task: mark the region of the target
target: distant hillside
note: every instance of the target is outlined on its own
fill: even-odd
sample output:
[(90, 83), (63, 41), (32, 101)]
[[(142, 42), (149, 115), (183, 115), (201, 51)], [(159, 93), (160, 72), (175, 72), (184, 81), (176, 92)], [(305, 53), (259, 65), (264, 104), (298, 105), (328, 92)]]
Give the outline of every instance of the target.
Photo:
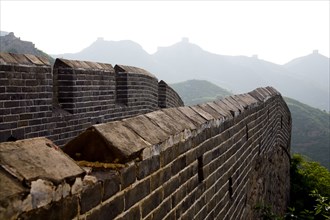
[(313, 53), (306, 56), (300, 57), (295, 59), (284, 65), (284, 67), (291, 71), (294, 75), (303, 79), (307, 80), (311, 83), (323, 89), (328, 92), (329, 92), (330, 81), (329, 78), (330, 59), (320, 54), (315, 50)]
[[(185, 40), (170, 46), (160, 48), (153, 56), (158, 63), (160, 63), (168, 69), (161, 67), (155, 72), (168, 82), (189, 80), (193, 78), (198, 79), (207, 80), (217, 85), (226, 87), (236, 93), (240, 93), (250, 91), (257, 87), (266, 86), (272, 86), (279, 90), (285, 96), (291, 97), (318, 108), (328, 110), (329, 112), (329, 92), (315, 84), (311, 83), (309, 79), (293, 73), (286, 67), (253, 57), (237, 56), (227, 56), (214, 54), (204, 50), (198, 46)], [(317, 74), (325, 74), (326, 70)], [(314, 69), (315, 73), (319, 69)], [(317, 75), (316, 73), (311, 75)]]
[(54, 59), (50, 56), (44, 52), (36, 48), (34, 44), (31, 42), (27, 41), (23, 41), (19, 38), (15, 36), (13, 32), (11, 32), (6, 35), (2, 36), (1, 34), (0, 39), (0, 51), (2, 52), (6, 52), (20, 54), (30, 54), (38, 56), (43, 56), (47, 58), (50, 62), (50, 63), (54, 63)]
[[(292, 133), (292, 140), (291, 145), (292, 152), (304, 154), (314, 160), (319, 162), (330, 170), (330, 126), (329, 124), (330, 118), (329, 114), (318, 109), (314, 108), (290, 98), (285, 98), (292, 115), (293, 124)], [(191, 105), (203, 102), (215, 100), (217, 97), (231, 95), (231, 93), (207, 81), (201, 80), (189, 80), (187, 81), (171, 85), (178, 93), (184, 101), (186, 105)]]
[(330, 170), (330, 117), (329, 113), (324, 112), (318, 109), (314, 108), (290, 98), (285, 98), (292, 115), (293, 126), (292, 131), (292, 152), (304, 154), (314, 160), (319, 161), (322, 165), (326, 167)]
[[(54, 57), (59, 57), (71, 59), (86, 60), (118, 64), (134, 65), (146, 69), (156, 75), (157, 78), (162, 79), (169, 83), (176, 83), (192, 79), (205, 80), (210, 81), (215, 84), (227, 88), (236, 93), (248, 92), (257, 87), (266, 86), (272, 86), (278, 89), (285, 96), (291, 97), (315, 107), (329, 111), (329, 90), (325, 89), (312, 81), (308, 77), (304, 77), (300, 72), (297, 74), (295, 69), (307, 62), (297, 62), (297, 65), (278, 65), (255, 57), (237, 56), (228, 56), (211, 53), (192, 43), (187, 39), (167, 47), (159, 47), (157, 52), (151, 55), (146, 52), (139, 44), (131, 41), (107, 41), (100, 38), (78, 53), (54, 55)], [(308, 75), (316, 78), (322, 75), (322, 82), (329, 82), (323, 78), (329, 75), (328, 70), (322, 67), (321, 69), (315, 67), (314, 63), (323, 63), (317, 60), (322, 58), (318, 56), (310, 69), (314, 71)], [(302, 69), (308, 69), (303, 66)]]
[(127, 40), (117, 41), (107, 41), (102, 38), (99, 38), (89, 46), (77, 53), (68, 53), (64, 54), (52, 55), (53, 57), (58, 58), (62, 58), (80, 60), (109, 63), (114, 65), (117, 64), (122, 64), (135, 66), (146, 69), (153, 73), (152, 69), (156, 64), (153, 60), (152, 56), (145, 51), (143, 49), (140, 45), (132, 41)]
[(193, 105), (215, 100), (215, 99), (219, 99), (224, 97), (232, 95), (232, 93), (209, 82), (205, 80), (189, 80), (184, 82), (172, 84), (170, 85), (180, 96), (186, 105)]

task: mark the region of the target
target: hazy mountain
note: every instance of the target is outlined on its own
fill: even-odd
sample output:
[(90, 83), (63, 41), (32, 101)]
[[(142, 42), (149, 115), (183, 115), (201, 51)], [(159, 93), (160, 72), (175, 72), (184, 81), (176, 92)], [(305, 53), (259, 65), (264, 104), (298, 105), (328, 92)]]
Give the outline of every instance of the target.
[(291, 148), (292, 152), (304, 154), (314, 160), (319, 161), (322, 165), (326, 167), (330, 170), (330, 117), (329, 113), (324, 112), (290, 98), (285, 98), (292, 115), (292, 121), (293, 125), (292, 130), (292, 139)]
[(13, 32), (3, 35), (2, 34), (8, 32), (2, 32), (1, 30), (0, 43), (0, 51), (2, 52), (6, 52), (20, 54), (30, 54), (38, 56), (43, 56), (47, 58), (50, 62), (50, 63), (54, 63), (54, 59), (50, 56), (44, 52), (35, 47), (35, 44), (31, 42), (22, 40), (18, 37), (15, 36)]
[[(211, 53), (206, 51), (194, 44), (190, 43), (185, 37), (182, 41), (167, 47), (159, 47), (157, 52), (151, 55), (144, 51), (140, 45), (131, 41), (107, 41), (99, 39), (79, 53), (69, 54), (53, 55), (56, 57), (61, 57), (71, 59), (86, 60), (118, 64), (134, 65), (146, 69), (154, 74), (160, 79), (162, 79), (169, 83), (174, 83), (191, 79), (198, 79), (211, 81), (215, 84), (232, 91), (235, 93), (247, 92), (261, 86), (273, 86), (286, 96), (291, 97), (318, 108), (329, 110), (329, 90), (316, 83), (312, 83), (309, 76), (322, 79), (323, 85), (327, 82), (324, 78), (329, 77), (329, 69), (324, 68), (325, 65), (317, 65), (324, 62), (324, 57), (320, 56), (316, 56), (313, 62), (306, 62), (299, 59), (282, 66), (253, 57), (239, 56), (227, 56)], [(310, 68), (311, 72), (304, 72), (299, 70), (308, 70), (302, 65), (308, 65), (311, 64)]]
[[(319, 162), (330, 170), (330, 126), (329, 128), (330, 115), (327, 113), (314, 108), (290, 98), (285, 98), (292, 115), (292, 121), (293, 125), (292, 130), (292, 137), (291, 148), (292, 152), (304, 154), (314, 160)], [(173, 84), (171, 85), (178, 93), (184, 101), (186, 106), (204, 102), (205, 101), (211, 101), (216, 99), (217, 97), (230, 95), (231, 93), (207, 81), (201, 80), (189, 80), (184, 82)]]
[(319, 54), (317, 50), (315, 50), (312, 54), (305, 56), (297, 58), (284, 65), (284, 67), (291, 71), (294, 75), (303, 79), (307, 80), (311, 83), (323, 89), (328, 92), (329, 92), (329, 87), (330, 82), (329, 77), (330, 59), (320, 54)]
[(99, 38), (89, 46), (81, 51), (77, 53), (70, 53), (55, 55), (51, 55), (56, 58), (62, 58), (79, 60), (83, 60), (108, 63), (115, 65), (116, 64), (122, 64), (136, 66), (151, 71), (156, 64), (153, 60), (152, 56), (145, 51), (143, 49), (140, 45), (132, 41), (127, 40), (119, 41), (106, 41), (101, 38)]
[[(293, 73), (286, 67), (262, 60), (255, 57), (233, 56), (226, 56), (214, 54), (205, 51), (196, 45), (192, 44), (187, 41), (183, 41), (171, 46), (161, 48), (154, 54), (155, 60), (163, 66), (171, 68), (161, 68), (157, 70), (158, 76), (166, 81), (171, 82), (181, 81), (191, 79), (202, 79), (210, 81), (220, 86), (231, 90), (235, 93), (246, 92), (261, 86), (273, 86), (279, 90), (283, 95), (295, 98), (308, 104), (319, 108), (329, 110), (329, 92), (321, 87), (311, 83), (308, 79)], [(326, 74), (324, 70), (321, 74)]]
[(205, 80), (188, 80), (188, 81), (172, 84), (169, 85), (177, 92), (179, 92), (178, 93), (186, 105), (193, 105), (203, 103), (217, 99), (220, 99), (224, 97), (232, 95), (232, 93), (220, 87)]

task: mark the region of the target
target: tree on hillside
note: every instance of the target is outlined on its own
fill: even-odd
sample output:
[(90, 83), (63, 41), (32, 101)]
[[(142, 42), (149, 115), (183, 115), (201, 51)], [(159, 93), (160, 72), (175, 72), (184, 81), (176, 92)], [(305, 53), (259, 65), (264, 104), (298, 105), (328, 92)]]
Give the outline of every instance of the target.
[(291, 169), (291, 202), (290, 206), (295, 208), (291, 208), (291, 214), (299, 219), (330, 219), (330, 173), (327, 169), (316, 162), (310, 161), (306, 158), (298, 154), (294, 154), (292, 158)]

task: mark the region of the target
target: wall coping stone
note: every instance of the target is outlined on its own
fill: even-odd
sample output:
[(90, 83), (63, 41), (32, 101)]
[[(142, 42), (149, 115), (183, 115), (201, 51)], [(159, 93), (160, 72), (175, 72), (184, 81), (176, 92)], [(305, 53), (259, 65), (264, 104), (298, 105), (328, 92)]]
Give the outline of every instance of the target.
[(5, 65), (16, 65), (35, 66), (45, 66), (49, 67), (50, 65), (49, 61), (45, 57), (37, 56), (29, 54), (18, 54), (10, 53), (0, 52), (0, 64)]
[[(280, 93), (271, 87), (258, 88), (246, 94), (235, 95), (219, 100), (198, 105), (164, 109), (146, 114), (125, 119), (119, 121), (95, 125), (88, 129), (64, 146), (63, 151), (75, 159), (75, 154), (83, 152), (83, 148), (98, 148), (98, 150), (85, 151), (89, 153), (92, 152), (96, 154), (113, 154), (106, 157), (109, 161), (101, 161), (111, 163), (125, 163), (136, 158), (145, 159), (157, 155), (164, 150), (195, 132), (200, 133), (206, 128), (214, 126), (220, 126), (220, 124), (237, 117), (240, 117), (247, 110), (260, 105), (269, 99), (274, 96), (280, 95)], [(95, 139), (103, 140), (102, 144), (96, 145), (96, 141), (91, 145), (87, 140)], [(91, 132), (94, 134), (93, 138), (87, 134)], [(108, 149), (102, 152), (101, 149)], [(81, 159), (85, 159), (84, 154)]]
[(125, 73), (136, 74), (140, 74), (148, 76), (152, 78), (158, 79), (154, 76), (154, 75), (147, 71), (141, 68), (131, 66), (123, 65), (117, 65), (119, 64), (115, 65), (114, 70), (115, 68), (116, 72)]
[(58, 67), (74, 69), (94, 70), (100, 70), (114, 72), (114, 69), (112, 65), (111, 64), (95, 62), (88, 61), (72, 60), (65, 59), (61, 58), (57, 58), (55, 61), (54, 67)]
[(52, 182), (55, 184), (59, 184), (65, 179), (74, 178), (78, 176), (84, 175), (85, 171), (76, 164), (75, 161), (65, 154), (54, 144), (46, 138), (42, 137), (43, 138), (34, 138), (21, 140), (13, 142), (6, 142), (0, 143), (0, 163), (1, 167), (12, 175), (17, 179), (26, 183), (24, 184), (30, 185), (33, 180), (40, 179), (44, 179)]

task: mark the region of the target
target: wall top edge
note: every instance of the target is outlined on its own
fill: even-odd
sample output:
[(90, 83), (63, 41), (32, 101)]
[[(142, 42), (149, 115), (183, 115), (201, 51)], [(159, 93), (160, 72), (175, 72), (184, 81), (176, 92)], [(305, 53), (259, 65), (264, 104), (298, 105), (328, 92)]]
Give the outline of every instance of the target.
[(35, 66), (50, 67), (51, 64), (49, 62), (47, 58), (39, 56), (37, 56), (29, 54), (18, 54), (10, 53), (0, 52), (0, 65), (16, 65)]

